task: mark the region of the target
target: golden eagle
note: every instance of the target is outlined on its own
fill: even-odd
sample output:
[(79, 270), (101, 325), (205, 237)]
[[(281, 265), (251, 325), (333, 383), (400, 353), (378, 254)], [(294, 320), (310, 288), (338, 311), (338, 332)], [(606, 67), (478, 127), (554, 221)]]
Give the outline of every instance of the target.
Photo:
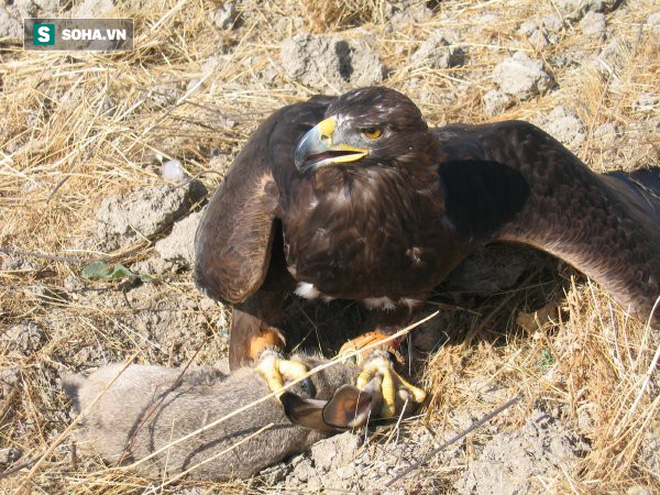
[[(274, 389), (283, 377), (300, 373), (277, 354), (284, 348), (285, 329), (279, 328), (284, 299), (293, 292), (304, 298), (360, 300), (375, 312), (378, 323), (373, 332), (356, 346), (390, 335), (411, 320), (434, 288), (474, 249), (492, 241), (507, 241), (531, 245), (561, 258), (604, 286), (625, 307), (647, 319), (660, 293), (660, 176), (657, 168), (632, 173), (596, 174), (547, 133), (524, 121), (510, 121), (481, 125), (452, 125), (430, 130), (416, 105), (403, 94), (380, 86), (353, 90), (339, 97), (318, 97), (279, 109), (260, 126), (236, 158), (208, 205), (197, 232), (195, 279), (201, 290), (214, 299), (235, 305), (230, 340), (230, 363), (233, 367), (260, 359)], [(386, 381), (411, 390), (416, 400), (423, 400), (423, 392), (397, 377), (382, 351), (366, 357), (365, 373), (383, 372)], [(392, 414), (393, 393), (383, 390)]]

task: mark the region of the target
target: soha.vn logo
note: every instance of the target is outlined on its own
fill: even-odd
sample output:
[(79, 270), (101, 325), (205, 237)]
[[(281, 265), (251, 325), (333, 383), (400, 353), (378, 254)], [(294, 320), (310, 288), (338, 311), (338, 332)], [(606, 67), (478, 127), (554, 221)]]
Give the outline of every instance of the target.
[(55, 24), (33, 24), (33, 45), (54, 45), (55, 41)]

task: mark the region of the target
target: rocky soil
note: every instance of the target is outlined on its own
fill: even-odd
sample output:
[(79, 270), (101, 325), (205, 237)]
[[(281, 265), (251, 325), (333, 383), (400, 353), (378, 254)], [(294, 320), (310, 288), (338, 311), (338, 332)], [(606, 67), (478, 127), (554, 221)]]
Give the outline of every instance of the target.
[[(47, 0), (19, 0), (0, 6), (2, 100), (7, 121), (0, 126), (3, 155), (0, 200), (0, 468), (16, 472), (0, 479), (0, 490), (11, 492), (28, 477), (27, 469), (70, 423), (69, 405), (59, 388), (59, 375), (133, 357), (139, 362), (178, 366), (190, 361), (212, 364), (227, 357), (229, 309), (200, 295), (192, 281), (194, 235), (207, 200), (230, 162), (257, 125), (272, 109), (317, 93), (337, 94), (358, 86), (384, 84), (403, 91), (417, 102), (431, 125), (522, 118), (541, 126), (598, 172), (657, 164), (660, 128), (660, 13), (653, 2), (596, 0), (515, 1), (510, 5), (404, 0), (328, 4), (335, 9), (317, 11), (311, 1), (282, 7), (245, 0), (163, 7), (147, 1), (86, 0), (67, 5)], [(567, 266), (529, 248), (495, 244), (476, 252), (439, 287), (427, 315), (441, 304), (456, 305), (413, 333), (410, 348), (419, 380), (433, 394), (429, 404), (414, 417), (337, 435), (251, 479), (220, 485), (182, 482), (163, 489), (167, 493), (257, 492), (262, 493), (335, 492), (505, 494), (577, 492), (647, 494), (660, 493), (660, 426), (658, 415), (657, 337), (614, 310), (608, 297)], [(84, 78), (121, 60), (59, 55), (38, 60), (36, 69), (17, 46), (23, 16), (96, 16), (117, 14), (164, 26), (158, 48), (150, 45), (112, 74), (121, 84)], [(36, 492), (81, 493), (93, 486), (106, 493), (142, 492), (159, 485), (149, 480), (114, 478), (98, 461), (73, 461), (75, 448), (66, 439), (32, 480)], [(292, 298), (284, 321), (294, 343), (331, 354), (341, 342), (333, 337), (365, 326), (366, 311), (349, 303), (316, 304)], [(488, 413), (522, 392), (520, 401), (464, 437), (459, 435)], [(60, 80), (35, 78), (45, 63), (74, 76)], [(87, 150), (89, 131), (111, 145)], [(413, 473), (388, 485), (398, 473), (418, 463)], [(457, 439), (422, 464), (427, 455), (459, 434)], [(186, 37), (183, 52), (166, 50), (178, 45), (177, 36)], [(104, 98), (97, 108), (90, 103), (98, 92)]]

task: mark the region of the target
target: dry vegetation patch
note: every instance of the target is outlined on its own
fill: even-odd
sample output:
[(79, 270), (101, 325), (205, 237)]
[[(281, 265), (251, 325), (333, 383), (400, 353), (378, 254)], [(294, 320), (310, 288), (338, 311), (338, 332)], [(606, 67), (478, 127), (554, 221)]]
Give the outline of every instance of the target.
[[(218, 484), (184, 482), (161, 489), (159, 483), (112, 470), (93, 459), (76, 460), (71, 442), (53, 443), (70, 424), (69, 404), (59, 387), (59, 374), (132, 357), (139, 363), (178, 365), (192, 360), (205, 365), (226, 356), (229, 311), (205, 299), (195, 289), (188, 266), (163, 259), (153, 246), (170, 233), (171, 224), (146, 236), (136, 231), (111, 247), (99, 233), (98, 208), (107, 197), (128, 197), (145, 187), (183, 187), (161, 175), (163, 161), (179, 160), (186, 175), (198, 179), (210, 192), (218, 185), (229, 163), (259, 123), (275, 108), (309, 97), (318, 90), (290, 77), (280, 51), (285, 40), (302, 33), (333, 37), (376, 56), (382, 67), (382, 83), (410, 95), (432, 125), (523, 118), (549, 129), (596, 172), (658, 165), (660, 118), (660, 22), (655, 1), (488, 1), (448, 0), (437, 2), (375, 0), (312, 2), (238, 0), (142, 1), (99, 2), (105, 15), (134, 17), (136, 29), (135, 51), (128, 53), (26, 53), (15, 39), (0, 41), (0, 338), (0, 470), (16, 471), (0, 477), (0, 491), (13, 492), (23, 484), (37, 493), (196, 493), (313, 491), (331, 485), (349, 490), (370, 490), (491, 410), (522, 391), (524, 399), (393, 486), (393, 490), (479, 491), (469, 479), (486, 476), (477, 466), (499, 462), (492, 452), (511, 448), (534, 425), (537, 439), (555, 438), (547, 432), (567, 431), (571, 461), (541, 459), (526, 472), (522, 491), (564, 493), (657, 493), (660, 489), (660, 400), (658, 378), (659, 341), (657, 331), (629, 317), (600, 288), (555, 260), (526, 275), (515, 288), (469, 299), (475, 311), (446, 311), (417, 334), (426, 364), (423, 381), (434, 396), (420, 418), (369, 433), (369, 441), (348, 456), (345, 465), (328, 467), (312, 452), (252, 480)], [(511, 57), (532, 60), (549, 80), (526, 92), (512, 89), (498, 79), (496, 67)], [(355, 316), (355, 307), (332, 312), (293, 301), (299, 320), (309, 319), (307, 338)], [(84, 266), (99, 258), (150, 278), (84, 279)], [(7, 15), (62, 14), (91, 5), (12, 2)], [(201, 210), (206, 199), (194, 199), (182, 215)], [(336, 94), (346, 88), (341, 80), (325, 89)], [(42, 453), (49, 453), (34, 472), (29, 471)]]

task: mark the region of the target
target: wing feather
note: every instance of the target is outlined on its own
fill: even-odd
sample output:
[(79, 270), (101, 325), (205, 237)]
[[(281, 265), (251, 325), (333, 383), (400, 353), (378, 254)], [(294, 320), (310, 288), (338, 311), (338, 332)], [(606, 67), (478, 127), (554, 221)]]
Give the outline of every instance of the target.
[(290, 177), (295, 168), (293, 161), (295, 147), (303, 134), (321, 119), (332, 98), (326, 97), (314, 97), (309, 101), (284, 107), (273, 114), (259, 127), (232, 163), (223, 181), (213, 195), (202, 217), (195, 239), (195, 281), (199, 288), (211, 298), (233, 304), (242, 302), (257, 291), (263, 283), (268, 272), (275, 231), (274, 226), (277, 216), (279, 197), (279, 187), (288, 187), (275, 178)]

